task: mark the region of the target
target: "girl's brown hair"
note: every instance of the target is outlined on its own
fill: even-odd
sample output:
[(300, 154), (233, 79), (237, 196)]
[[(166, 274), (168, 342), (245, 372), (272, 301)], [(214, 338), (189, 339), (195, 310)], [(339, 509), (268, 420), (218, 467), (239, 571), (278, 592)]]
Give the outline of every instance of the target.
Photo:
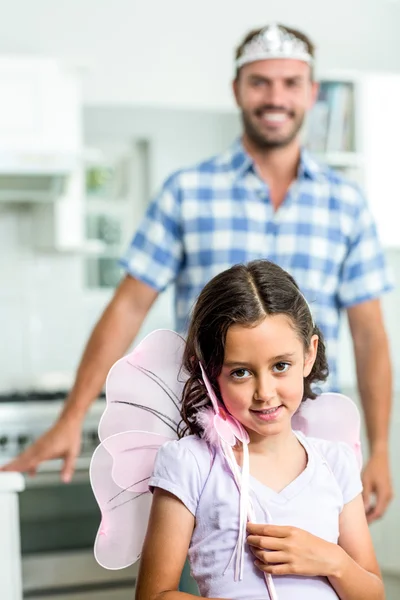
[(315, 333), (319, 338), (318, 349), (315, 362), (310, 373), (304, 380), (304, 391), (302, 400), (317, 397), (311, 387), (314, 382), (326, 380), (328, 373), (328, 367), (322, 334), (314, 322), (308, 305), (292, 276), (277, 265), (267, 260), (257, 260), (245, 265), (236, 265), (214, 277), (204, 288), (198, 298), (191, 319), (182, 365), (189, 375), (184, 388), (181, 411), (182, 421), (179, 431), (180, 437), (188, 433), (200, 435), (202, 430), (196, 419), (199, 410), (211, 405), (201, 378), (200, 361), (205, 368), (211, 384), (220, 398), (217, 380), (223, 366), (225, 341), (228, 329), (235, 323), (249, 328), (256, 325), (269, 315), (283, 314), (289, 317), (297, 334), (303, 343), (305, 351), (309, 348), (311, 338)]

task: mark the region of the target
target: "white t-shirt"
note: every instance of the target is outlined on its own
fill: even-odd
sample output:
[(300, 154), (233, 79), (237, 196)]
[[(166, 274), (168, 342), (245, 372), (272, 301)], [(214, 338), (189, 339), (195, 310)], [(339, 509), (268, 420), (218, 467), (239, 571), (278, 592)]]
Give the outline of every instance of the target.
[[(196, 518), (195, 526), (188, 554), (192, 574), (196, 581), (202, 597), (227, 598), (237, 600), (269, 598), (263, 575), (254, 565), (254, 556), (247, 546), (245, 552), (244, 576), (241, 581), (234, 581), (233, 565), (226, 570), (238, 537), (239, 513), (239, 493), (223, 455), (197, 436), (189, 436), (177, 441), (168, 442), (159, 450), (150, 484), (151, 488), (158, 487), (168, 491), (180, 499)], [(353, 450), (344, 443), (336, 443), (304, 436), (296, 432), (308, 455), (307, 467), (300, 475), (280, 492), (275, 492), (250, 475), (250, 491), (257, 522), (299, 527), (332, 543), (337, 543), (339, 532), (339, 517), (344, 505), (361, 493), (362, 487), (359, 470)], [(274, 581), (279, 600), (332, 600), (338, 597), (326, 577), (286, 576), (275, 576)]]

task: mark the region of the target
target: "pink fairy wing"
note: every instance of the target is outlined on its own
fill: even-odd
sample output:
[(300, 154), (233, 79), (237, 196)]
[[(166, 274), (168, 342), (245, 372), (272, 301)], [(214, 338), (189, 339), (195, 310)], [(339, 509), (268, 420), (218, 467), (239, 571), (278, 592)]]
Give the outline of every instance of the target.
[(159, 447), (170, 438), (144, 432), (129, 431), (114, 435), (106, 439), (96, 450), (92, 458), (90, 470), (91, 484), (101, 512), (101, 524), (95, 540), (94, 553), (98, 563), (106, 569), (119, 569), (127, 567), (137, 561), (140, 555), (146, 531), (151, 503), (151, 494), (148, 488), (148, 484), (153, 468), (155, 456)]
[(136, 431), (132, 431), (114, 435), (105, 439), (101, 444), (113, 458), (112, 473), (112, 479), (117, 486), (122, 489), (129, 489), (133, 492), (141, 492), (148, 491), (148, 481), (151, 475), (158, 450), (164, 443), (172, 439), (177, 436), (165, 437), (155, 433)]
[(309, 399), (302, 403), (297, 411), (292, 418), (292, 429), (301, 431), (307, 436), (330, 440), (331, 441), (344, 441), (354, 449), (360, 468), (362, 467), (362, 457), (360, 439), (360, 413), (355, 403), (349, 397), (336, 393), (323, 393), (314, 400)]
[(175, 435), (180, 418), (179, 409), (186, 375), (181, 368), (182, 358), (185, 342), (177, 333), (167, 330), (156, 330), (147, 336), (134, 351), (121, 359), (111, 368), (106, 383), (106, 392), (107, 406), (99, 425), (100, 441), (113, 434), (131, 430), (148, 431), (171, 437)]
[(107, 405), (99, 426), (100, 445), (93, 455), (90, 471), (92, 487), (102, 514), (102, 520), (95, 544), (95, 557), (101, 565), (110, 569), (124, 568), (137, 560), (140, 554), (147, 525), (152, 496), (148, 490), (148, 482), (153, 470), (154, 462), (158, 448), (168, 440), (177, 438), (177, 428), (180, 421), (180, 405), (186, 376), (181, 367), (184, 344), (184, 340), (173, 331), (157, 330), (145, 338), (134, 351), (117, 362), (111, 369), (106, 382), (106, 393)]

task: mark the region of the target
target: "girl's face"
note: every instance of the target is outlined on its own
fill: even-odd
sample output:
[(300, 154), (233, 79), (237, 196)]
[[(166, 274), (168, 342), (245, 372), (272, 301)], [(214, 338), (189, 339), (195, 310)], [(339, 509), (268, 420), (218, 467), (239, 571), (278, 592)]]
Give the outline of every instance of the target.
[(280, 314), (266, 317), (260, 324), (250, 328), (235, 324), (229, 328), (227, 333), (223, 366), (218, 382), (222, 398), (227, 409), (247, 430), (252, 440), (289, 431), (291, 427), (291, 418), (300, 405), (303, 395), (303, 378), (309, 375), (316, 357), (319, 336), (313, 335), (308, 351), (304, 352), (304, 346), (289, 317)]

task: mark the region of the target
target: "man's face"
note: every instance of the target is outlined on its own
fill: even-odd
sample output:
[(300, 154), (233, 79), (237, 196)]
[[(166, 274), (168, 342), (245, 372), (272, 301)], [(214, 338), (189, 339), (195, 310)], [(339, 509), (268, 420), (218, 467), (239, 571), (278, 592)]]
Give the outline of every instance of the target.
[(268, 59), (247, 64), (242, 67), (238, 77), (233, 84), (236, 101), (242, 112), (242, 117), (245, 133), (256, 146), (262, 149), (284, 147), (295, 139), (303, 123), (306, 112), (310, 109), (315, 101), (318, 90), (317, 84), (311, 81), (310, 66), (302, 61), (290, 59)]

